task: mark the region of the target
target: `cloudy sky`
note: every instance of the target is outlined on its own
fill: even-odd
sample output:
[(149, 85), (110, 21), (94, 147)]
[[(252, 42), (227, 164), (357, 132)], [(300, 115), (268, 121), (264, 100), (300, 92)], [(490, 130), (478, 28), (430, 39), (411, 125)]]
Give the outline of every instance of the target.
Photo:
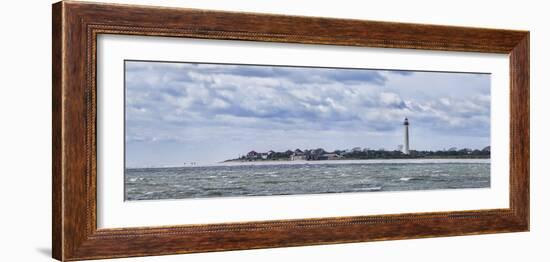
[(402, 71), (239, 65), (125, 61), (126, 162), (128, 167), (161, 166), (173, 166), (194, 161), (202, 164), (213, 163), (236, 157), (251, 150), (260, 152), (315, 148), (321, 147), (328, 151), (358, 147), (394, 149), (403, 142), (403, 119), (408, 116), (410, 123), (410, 149), (431, 150), (454, 147), (482, 148), (490, 144), (490, 75), (484, 74)]

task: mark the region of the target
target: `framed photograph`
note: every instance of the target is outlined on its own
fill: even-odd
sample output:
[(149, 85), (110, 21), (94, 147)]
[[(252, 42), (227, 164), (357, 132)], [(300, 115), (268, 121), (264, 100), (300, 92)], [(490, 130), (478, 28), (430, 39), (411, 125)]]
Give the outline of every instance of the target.
[(529, 32), (506, 30), (212, 11), (203, 10), (74, 2), (53, 4), (53, 235), (53, 257), (61, 261), (371, 241), (529, 231)]

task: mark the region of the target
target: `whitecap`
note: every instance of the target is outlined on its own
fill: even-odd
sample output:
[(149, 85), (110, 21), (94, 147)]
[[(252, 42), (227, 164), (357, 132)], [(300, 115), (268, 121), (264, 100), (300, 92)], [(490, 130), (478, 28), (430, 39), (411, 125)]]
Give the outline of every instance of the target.
[(379, 191), (383, 188), (380, 186), (378, 187), (371, 187), (361, 188), (361, 190), (370, 191)]
[(411, 177), (403, 177), (398, 180), (402, 181), (408, 181), (412, 179)]

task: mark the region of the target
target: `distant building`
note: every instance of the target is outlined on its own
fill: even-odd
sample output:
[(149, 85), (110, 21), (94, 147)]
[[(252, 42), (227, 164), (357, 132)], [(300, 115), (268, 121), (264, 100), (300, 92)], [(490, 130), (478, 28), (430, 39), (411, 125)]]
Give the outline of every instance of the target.
[(489, 146), (486, 147), (481, 150), (484, 152), (491, 152), (491, 147)]
[(310, 150), (306, 151), (305, 155), (306, 155), (305, 159), (308, 160), (320, 160), (321, 156), (327, 152), (325, 150), (321, 148), (316, 148), (318, 149)]
[(246, 156), (247, 158), (251, 159), (255, 159), (260, 157), (260, 154), (253, 150), (253, 151), (248, 152)]
[(319, 159), (320, 160), (337, 160), (341, 158), (342, 158), (342, 156), (334, 153), (325, 153), (327, 154), (322, 154)]
[(305, 153), (299, 149), (297, 149), (291, 154), (290, 159), (291, 161), (300, 160), (307, 160), (307, 157)]

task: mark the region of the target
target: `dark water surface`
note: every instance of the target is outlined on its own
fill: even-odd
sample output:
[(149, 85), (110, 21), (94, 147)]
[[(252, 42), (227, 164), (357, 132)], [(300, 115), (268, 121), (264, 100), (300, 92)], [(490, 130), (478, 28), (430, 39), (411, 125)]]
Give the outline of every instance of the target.
[(125, 200), (145, 200), (222, 197), (283, 195), (330, 193), (388, 191), (425, 190), (469, 188), (483, 188), (490, 187), (490, 160), (481, 160), (374, 160), (307, 162), (255, 163), (251, 164), (235, 163), (225, 165), (159, 168), (133, 168), (125, 170)]

